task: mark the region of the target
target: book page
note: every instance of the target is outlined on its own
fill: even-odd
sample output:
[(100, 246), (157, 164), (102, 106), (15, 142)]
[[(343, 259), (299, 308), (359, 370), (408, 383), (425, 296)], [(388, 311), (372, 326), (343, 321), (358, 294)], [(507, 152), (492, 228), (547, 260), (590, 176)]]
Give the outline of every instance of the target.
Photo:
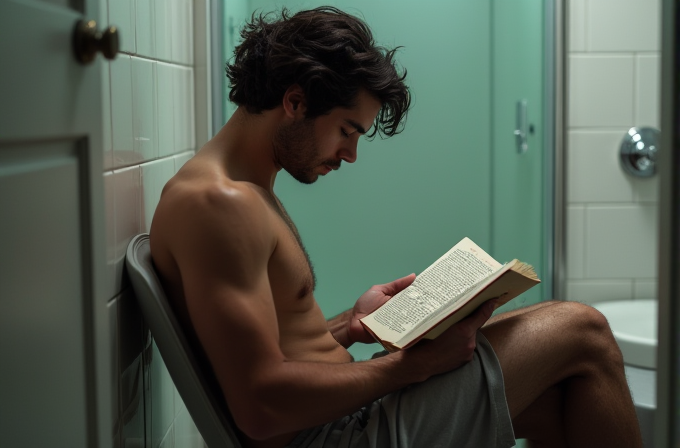
[[(469, 239), (465, 238), (419, 275), (411, 286), (400, 292), (375, 312), (362, 320), (376, 332), (380, 338), (395, 342), (412, 329), (430, 317), (438, 310), (451, 301), (461, 297), (477, 283), (503, 266), (496, 261)], [(371, 321), (378, 323), (381, 328), (374, 328)]]

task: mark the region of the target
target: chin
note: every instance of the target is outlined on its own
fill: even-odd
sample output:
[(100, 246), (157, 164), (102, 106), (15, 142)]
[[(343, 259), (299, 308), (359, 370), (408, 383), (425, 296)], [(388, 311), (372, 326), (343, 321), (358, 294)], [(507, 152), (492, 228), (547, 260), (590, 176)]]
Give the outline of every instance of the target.
[(307, 185), (315, 183), (318, 180), (319, 176), (318, 174), (310, 173), (306, 173), (299, 175), (295, 175), (291, 174), (292, 177), (299, 182), (303, 184), (307, 184)]

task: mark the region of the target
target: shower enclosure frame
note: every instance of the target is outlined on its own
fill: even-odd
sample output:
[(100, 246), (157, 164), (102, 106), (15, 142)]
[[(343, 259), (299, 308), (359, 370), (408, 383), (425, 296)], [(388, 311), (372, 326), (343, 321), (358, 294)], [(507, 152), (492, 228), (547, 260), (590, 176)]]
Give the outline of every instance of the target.
[(552, 284), (545, 292), (551, 292), (553, 299), (564, 300), (566, 296), (566, 256), (565, 252), (566, 236), (566, 223), (565, 219), (566, 201), (566, 160), (565, 153), (566, 143), (565, 122), (567, 115), (566, 89), (567, 57), (565, 31), (568, 27), (567, 4), (565, 0), (554, 0), (545, 3), (545, 37), (544, 58), (546, 70), (545, 83), (545, 95), (546, 127), (544, 147), (554, 149), (546, 152), (544, 171), (547, 177), (545, 201), (544, 205), (547, 264), (548, 272), (552, 272)]
[(659, 315), (657, 390), (657, 416), (655, 424), (655, 447), (680, 447), (680, 362), (680, 274), (680, 188), (680, 106), (680, 87), (677, 82), (680, 77), (680, 61), (678, 55), (680, 48), (680, 7), (675, 0), (662, 0), (661, 103), (661, 149), (658, 160), (660, 181), (659, 202), (659, 230), (658, 285)]

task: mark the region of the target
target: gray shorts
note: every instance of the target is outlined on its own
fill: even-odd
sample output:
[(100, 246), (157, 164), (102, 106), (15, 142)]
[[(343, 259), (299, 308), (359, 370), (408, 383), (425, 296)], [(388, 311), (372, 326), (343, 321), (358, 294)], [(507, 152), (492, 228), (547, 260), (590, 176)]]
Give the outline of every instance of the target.
[(353, 414), (331, 423), (303, 431), (289, 444), (288, 448), (387, 448), (465, 448), (507, 448), (515, 445), (514, 434), (505, 396), (502, 372), (494, 351), (486, 338), (478, 331), (476, 348), (473, 361), (451, 372), (433, 377), (424, 382), (412, 385), (383, 397)]

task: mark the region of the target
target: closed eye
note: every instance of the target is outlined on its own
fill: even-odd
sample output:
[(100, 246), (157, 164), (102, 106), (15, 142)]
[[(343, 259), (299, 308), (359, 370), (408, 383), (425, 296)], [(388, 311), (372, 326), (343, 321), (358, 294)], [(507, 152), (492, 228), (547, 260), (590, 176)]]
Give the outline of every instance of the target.
[(341, 128), (341, 133), (345, 138), (349, 137), (349, 135), (345, 130), (344, 128)]

